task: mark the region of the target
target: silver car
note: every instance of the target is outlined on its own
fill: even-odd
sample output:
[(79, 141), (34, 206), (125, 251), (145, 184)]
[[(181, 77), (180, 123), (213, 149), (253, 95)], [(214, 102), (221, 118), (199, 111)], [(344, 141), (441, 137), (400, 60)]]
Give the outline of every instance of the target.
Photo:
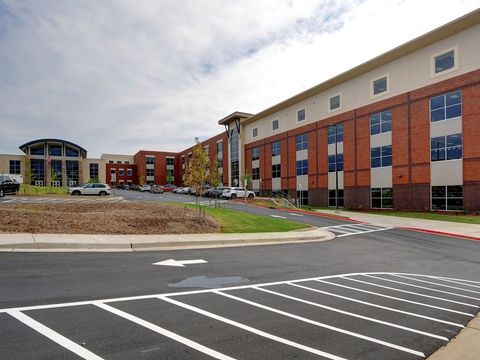
[(73, 187), (69, 187), (68, 189), (68, 193), (72, 195), (96, 195), (103, 196), (110, 195), (111, 193), (111, 188), (110, 186), (106, 184), (96, 183), (89, 183), (82, 186)]

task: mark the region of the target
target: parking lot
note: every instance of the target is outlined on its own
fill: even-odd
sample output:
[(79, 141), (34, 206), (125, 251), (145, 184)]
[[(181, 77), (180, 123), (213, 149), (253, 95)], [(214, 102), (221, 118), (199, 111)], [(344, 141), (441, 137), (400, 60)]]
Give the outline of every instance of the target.
[(133, 297), (35, 306), (0, 310), (0, 335), (3, 340), (0, 358), (38, 359), (159, 359), (314, 359), (414, 359), (426, 357), (437, 348), (445, 344), (473, 318), (480, 304), (480, 282), (424, 275), (381, 272), (346, 274), (225, 288), (148, 295)]

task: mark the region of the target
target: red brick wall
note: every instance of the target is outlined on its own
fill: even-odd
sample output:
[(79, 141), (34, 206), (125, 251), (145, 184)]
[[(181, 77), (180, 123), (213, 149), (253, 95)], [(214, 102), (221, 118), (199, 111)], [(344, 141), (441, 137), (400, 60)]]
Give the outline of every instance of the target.
[[(111, 169), (115, 169), (116, 179), (117, 186), (122, 179), (125, 185), (130, 181), (134, 184), (138, 184), (138, 179), (137, 164), (114, 164), (106, 163), (106, 183), (111, 185)], [(124, 169), (124, 176), (119, 176), (119, 169)], [(127, 176), (127, 169), (132, 169), (132, 176)]]

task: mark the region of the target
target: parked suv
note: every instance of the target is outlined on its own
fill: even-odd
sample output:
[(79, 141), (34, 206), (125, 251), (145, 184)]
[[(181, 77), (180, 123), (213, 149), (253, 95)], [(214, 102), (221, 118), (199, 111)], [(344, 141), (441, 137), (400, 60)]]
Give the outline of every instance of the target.
[(2, 175), (0, 175), (0, 197), (4, 197), (7, 194), (15, 194), (19, 191), (20, 185), (19, 183), (13, 180), (8, 176)]
[(110, 195), (111, 193), (111, 188), (110, 186), (106, 184), (96, 183), (89, 183), (82, 186), (74, 187), (69, 187), (68, 189), (68, 193), (72, 195), (96, 195), (103, 196)]
[(254, 198), (255, 197), (255, 193), (253, 191), (245, 190), (245, 188), (239, 187), (229, 187), (231, 188), (226, 188), (222, 193), (222, 197), (225, 198), (233, 199), (246, 197), (250, 198)]

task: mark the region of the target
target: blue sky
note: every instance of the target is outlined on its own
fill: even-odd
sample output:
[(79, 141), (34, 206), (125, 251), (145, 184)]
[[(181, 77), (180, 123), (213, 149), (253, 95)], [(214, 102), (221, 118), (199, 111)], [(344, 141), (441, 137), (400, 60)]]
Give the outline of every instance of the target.
[(89, 157), (96, 157), (103, 153), (132, 154), (141, 149), (178, 151), (191, 145), (197, 135), (203, 140), (222, 131), (216, 121), (234, 111), (257, 112), (477, 8), (479, 1), (407, 0), (347, 0), (343, 1), (289, 0), (236, 1), (212, 0), (144, 1), (122, 0), (71, 1), (63, 0), (0, 0), (0, 153), (19, 153), (18, 146), (35, 138), (58, 137), (77, 143), (89, 151)]

